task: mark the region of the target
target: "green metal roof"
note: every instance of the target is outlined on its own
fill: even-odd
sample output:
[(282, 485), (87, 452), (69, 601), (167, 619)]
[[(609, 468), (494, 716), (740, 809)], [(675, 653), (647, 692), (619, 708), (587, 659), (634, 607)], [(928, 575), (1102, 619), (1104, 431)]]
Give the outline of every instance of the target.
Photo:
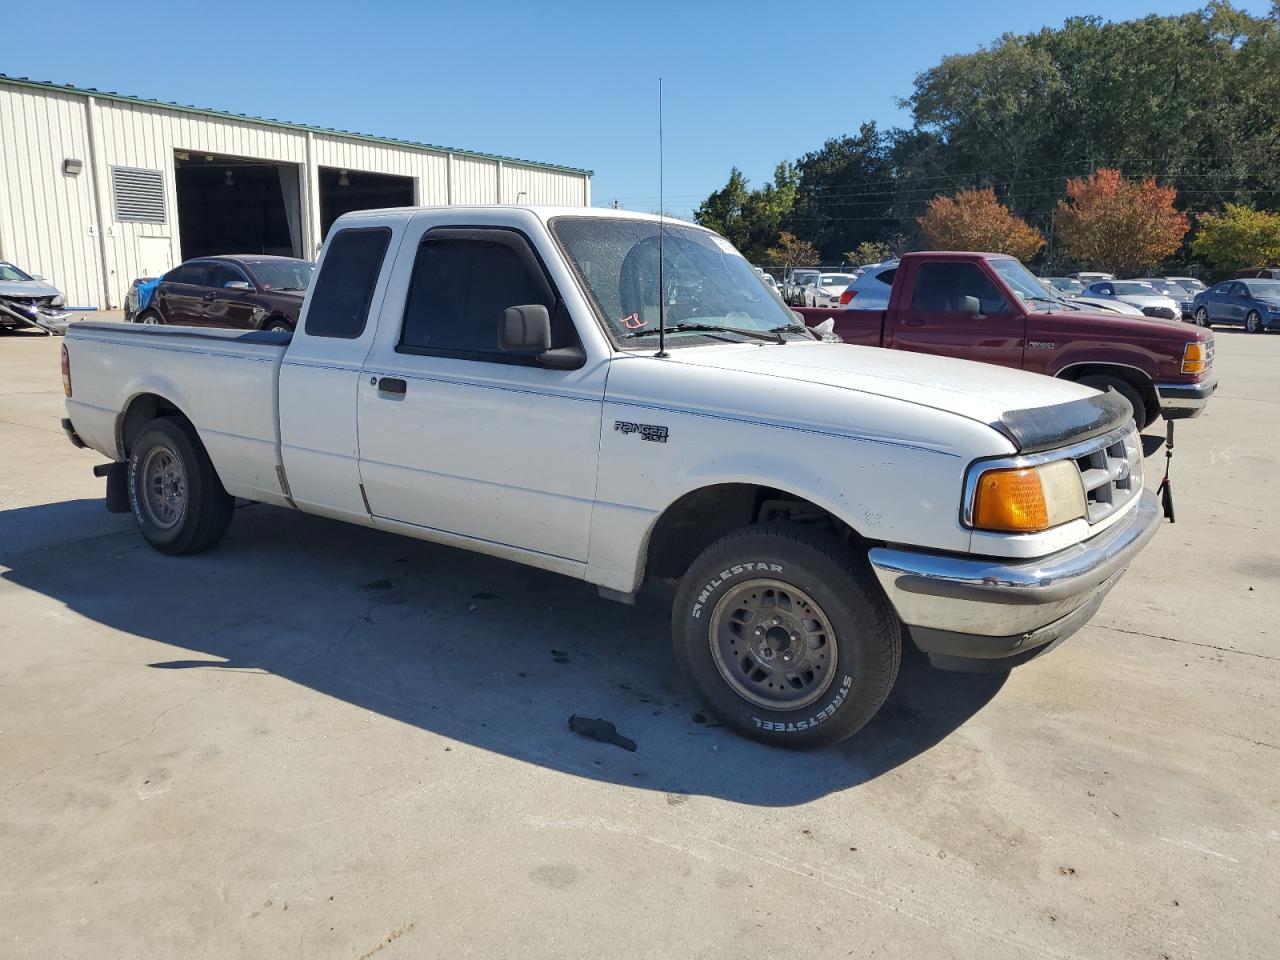
[(333, 136), (339, 136), (374, 143), (412, 149), (454, 154), (460, 156), (512, 163), (524, 166), (588, 176), (594, 175), (591, 170), (423, 143), (253, 116), (137, 97), (106, 91), (20, 77), (13, 77), (0, 73), (0, 83), (16, 86), (93, 97), (97, 99), (154, 107), (194, 114)]

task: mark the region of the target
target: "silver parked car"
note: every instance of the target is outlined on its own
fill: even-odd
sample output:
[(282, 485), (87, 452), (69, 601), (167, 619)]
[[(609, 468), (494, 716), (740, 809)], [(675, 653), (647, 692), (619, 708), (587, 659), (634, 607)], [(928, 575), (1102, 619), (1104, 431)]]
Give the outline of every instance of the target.
[(1122, 301), (1138, 308), (1145, 315), (1149, 317), (1174, 320), (1181, 319), (1181, 307), (1179, 303), (1166, 295), (1160, 293), (1149, 283), (1131, 280), (1104, 280), (1090, 284), (1086, 289), (1085, 295), (1091, 298)]
[(846, 309), (887, 309), (893, 280), (898, 266), (897, 260), (864, 267), (860, 276), (849, 285), (839, 299)]
[(0, 328), (34, 327), (50, 334), (64, 334), (71, 315), (65, 309), (65, 298), (59, 290), (39, 276), (29, 274), (8, 261), (0, 261)]
[(1169, 297), (1177, 302), (1180, 308), (1180, 319), (1191, 319), (1195, 309), (1194, 296), (1186, 287), (1165, 278), (1139, 278), (1141, 282), (1149, 284), (1159, 293)]
[(1163, 279), (1177, 284), (1187, 290), (1193, 297), (1198, 294), (1203, 292), (1207, 289), (1207, 285), (1200, 280), (1192, 277), (1182, 276), (1168, 276)]

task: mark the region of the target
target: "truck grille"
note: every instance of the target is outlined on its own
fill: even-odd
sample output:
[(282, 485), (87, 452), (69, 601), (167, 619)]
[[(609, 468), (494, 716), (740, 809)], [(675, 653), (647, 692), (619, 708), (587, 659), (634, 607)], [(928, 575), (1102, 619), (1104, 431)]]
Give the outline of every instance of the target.
[(1140, 439), (1136, 429), (1130, 428), (1118, 436), (1113, 432), (1097, 439), (1097, 445), (1076, 456), (1075, 461), (1079, 469), (1086, 497), (1088, 523), (1094, 524), (1113, 514), (1141, 492), (1143, 485), (1143, 462)]

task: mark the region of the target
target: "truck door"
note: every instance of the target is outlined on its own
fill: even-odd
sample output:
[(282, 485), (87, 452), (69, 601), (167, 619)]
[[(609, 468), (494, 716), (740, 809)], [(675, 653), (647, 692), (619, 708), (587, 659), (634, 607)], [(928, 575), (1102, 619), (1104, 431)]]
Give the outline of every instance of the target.
[(506, 308), (526, 304), (545, 304), (553, 319), (552, 348), (579, 344), (576, 329), (537, 253), (523, 233), (500, 227), (434, 226), (428, 216), (415, 221), (404, 241), (375, 342), (366, 360), (358, 391), (361, 478), (374, 519), (384, 519), (574, 561), (586, 562), (595, 484), (607, 363), (587, 364), (577, 370), (552, 370), (539, 365), (534, 356), (500, 351), (496, 346), (499, 323)]
[[(1022, 367), (1025, 342), (1025, 318), (1023, 312), (1012, 305), (997, 284), (975, 262), (958, 260), (937, 260), (918, 263), (914, 277), (897, 275), (912, 286), (896, 297), (896, 308), (891, 311), (893, 348), (980, 361), (1013, 367)], [(980, 305), (976, 317), (965, 308), (965, 297), (975, 297)]]

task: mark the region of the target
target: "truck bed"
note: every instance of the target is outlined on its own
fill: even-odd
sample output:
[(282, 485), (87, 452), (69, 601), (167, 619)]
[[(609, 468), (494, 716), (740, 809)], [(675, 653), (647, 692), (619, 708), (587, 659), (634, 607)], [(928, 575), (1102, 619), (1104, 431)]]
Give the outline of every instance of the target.
[(883, 331), (886, 312), (882, 310), (852, 310), (841, 308), (821, 308), (801, 307), (792, 309), (803, 317), (806, 325), (812, 327), (830, 318), (835, 320), (834, 332), (847, 343), (870, 346), (881, 346), (883, 342)]
[(280, 456), (277, 409), (280, 366), (292, 334), (191, 327), (136, 325), (102, 322), (81, 322), (70, 326), (64, 345), (71, 359), (73, 392), (66, 405), (78, 435), (92, 448), (115, 460), (124, 459), (120, 436), (131, 404), (150, 394), (166, 398), (194, 423), (225, 487), (232, 495), (275, 503), (286, 503), (277, 472)]

